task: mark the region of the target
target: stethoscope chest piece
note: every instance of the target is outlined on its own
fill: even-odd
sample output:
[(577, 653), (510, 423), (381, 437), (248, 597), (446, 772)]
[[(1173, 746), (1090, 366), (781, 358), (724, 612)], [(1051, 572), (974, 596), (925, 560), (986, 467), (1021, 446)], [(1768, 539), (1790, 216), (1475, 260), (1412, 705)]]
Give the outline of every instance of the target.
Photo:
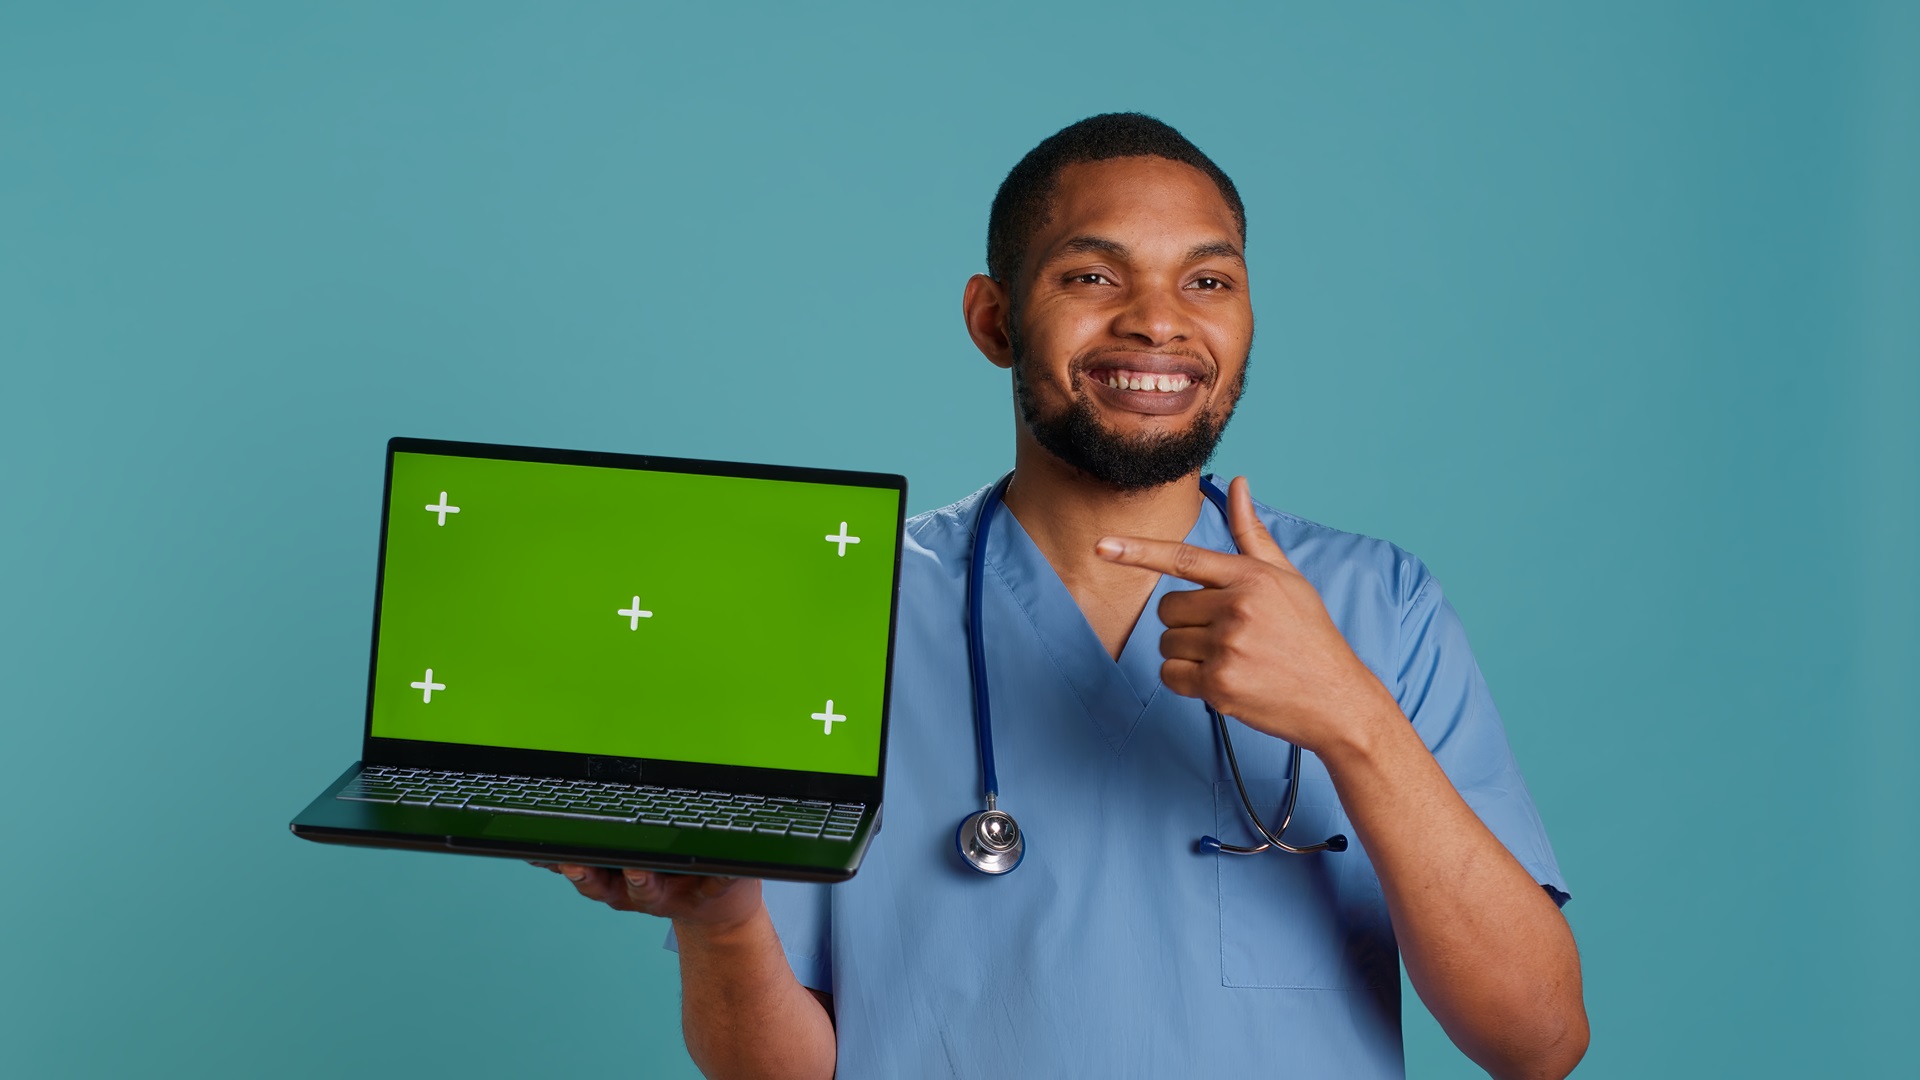
[(975, 869), (990, 875), (1006, 873), (1018, 866), (1024, 856), (1024, 840), (1018, 825), (1010, 815), (997, 809), (990, 808), (970, 815), (961, 822), (956, 833), (956, 844), (963, 859)]

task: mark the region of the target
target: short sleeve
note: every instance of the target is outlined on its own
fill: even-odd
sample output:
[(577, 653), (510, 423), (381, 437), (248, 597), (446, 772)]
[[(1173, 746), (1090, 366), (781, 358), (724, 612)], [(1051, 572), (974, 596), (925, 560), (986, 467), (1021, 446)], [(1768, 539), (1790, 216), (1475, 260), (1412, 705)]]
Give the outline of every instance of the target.
[[(763, 881), (763, 895), (784, 952), (798, 981), (809, 988), (830, 993), (832, 989), (830, 934), (830, 886), (823, 884), (776, 881)], [(670, 927), (664, 947), (677, 953), (677, 939)]]
[(1489, 688), (1472, 654), (1460, 618), (1424, 566), (1414, 561), (1406, 578), (1413, 595), (1403, 611), (1400, 630), (1401, 651), (1395, 689), (1398, 702), (1460, 794), (1488, 828), (1559, 905), (1570, 897), (1536, 808), (1512, 754)]

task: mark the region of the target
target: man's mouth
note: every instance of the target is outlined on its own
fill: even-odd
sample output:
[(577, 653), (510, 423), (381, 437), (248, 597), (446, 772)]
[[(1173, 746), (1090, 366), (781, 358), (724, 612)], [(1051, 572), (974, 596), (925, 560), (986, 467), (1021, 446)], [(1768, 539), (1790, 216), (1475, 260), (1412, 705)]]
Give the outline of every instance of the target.
[(1197, 402), (1204, 384), (1200, 375), (1177, 361), (1163, 363), (1148, 360), (1161, 370), (1152, 370), (1145, 367), (1097, 367), (1085, 374), (1093, 397), (1123, 411), (1157, 415), (1173, 415), (1185, 412)]
[(1169, 374), (1119, 369), (1107, 369), (1092, 373), (1094, 378), (1113, 389), (1165, 393), (1176, 393), (1186, 390), (1193, 380), (1187, 375), (1182, 373)]

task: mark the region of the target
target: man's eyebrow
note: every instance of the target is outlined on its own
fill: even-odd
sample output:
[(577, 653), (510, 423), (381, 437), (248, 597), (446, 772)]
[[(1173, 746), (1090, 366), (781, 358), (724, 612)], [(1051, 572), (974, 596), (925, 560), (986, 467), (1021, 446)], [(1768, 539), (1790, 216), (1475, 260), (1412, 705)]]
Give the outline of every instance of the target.
[(1124, 261), (1129, 259), (1131, 253), (1125, 245), (1113, 240), (1093, 235), (1082, 234), (1073, 237), (1063, 243), (1051, 257), (1056, 258), (1073, 255), (1092, 254), (1106, 255)]
[[(1098, 254), (1125, 261), (1130, 260), (1132, 252), (1124, 245), (1111, 239), (1094, 235), (1082, 234), (1066, 240), (1049, 257), (1048, 261), (1077, 255)], [(1209, 258), (1227, 258), (1244, 263), (1244, 257), (1236, 246), (1224, 239), (1200, 243), (1187, 251), (1184, 261), (1190, 263)]]
[(1229, 258), (1244, 263), (1244, 257), (1237, 247), (1227, 241), (1212, 241), (1197, 245), (1189, 250), (1186, 257), (1186, 262), (1194, 262), (1209, 258)]

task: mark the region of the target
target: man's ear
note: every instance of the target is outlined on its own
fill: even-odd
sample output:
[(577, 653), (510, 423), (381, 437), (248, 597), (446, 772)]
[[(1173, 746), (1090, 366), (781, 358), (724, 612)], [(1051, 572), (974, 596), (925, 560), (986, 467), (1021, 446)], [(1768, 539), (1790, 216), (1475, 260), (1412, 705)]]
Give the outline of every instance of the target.
[(963, 297), (963, 315), (969, 335), (977, 347), (990, 362), (1003, 369), (1011, 368), (1013, 361), (1013, 353), (1008, 332), (1011, 315), (1010, 295), (1002, 284), (991, 277), (975, 274), (967, 281)]

